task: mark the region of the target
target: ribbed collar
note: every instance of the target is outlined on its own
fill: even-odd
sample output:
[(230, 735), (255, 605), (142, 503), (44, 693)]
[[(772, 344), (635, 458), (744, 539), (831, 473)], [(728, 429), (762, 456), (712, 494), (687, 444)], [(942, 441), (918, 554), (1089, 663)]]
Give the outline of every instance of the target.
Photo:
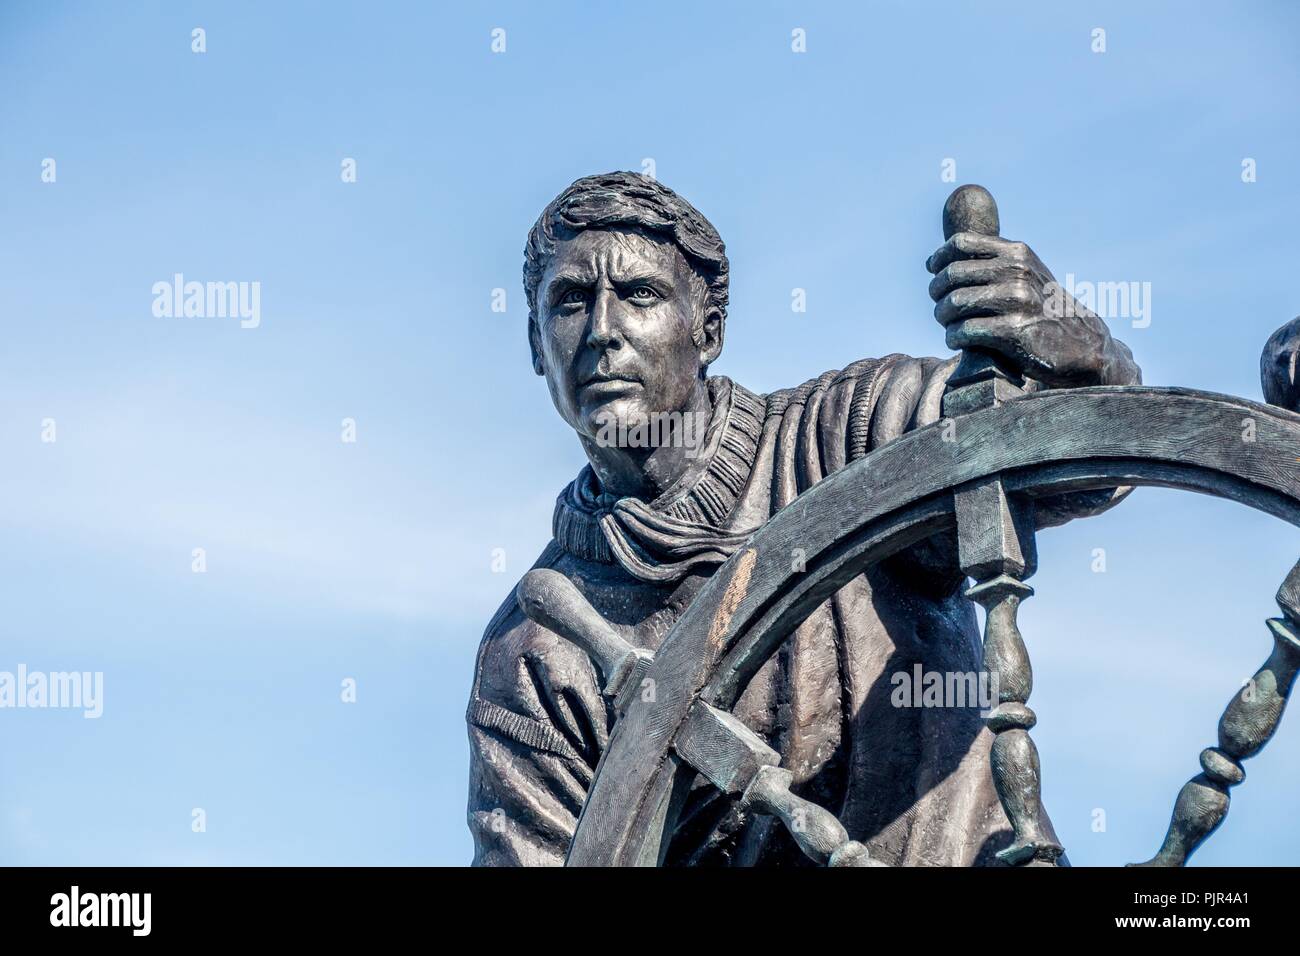
[[(719, 534), (749, 476), (756, 455), (765, 414), (765, 400), (722, 376), (708, 378), (707, 383), (712, 411), (699, 461), (670, 490), (642, 507), (674, 524), (679, 523)], [(558, 496), (553, 518), (553, 535), (558, 546), (579, 558), (609, 564), (617, 563), (602, 525), (602, 519), (616, 511), (619, 501), (601, 492), (599, 482), (589, 464)]]

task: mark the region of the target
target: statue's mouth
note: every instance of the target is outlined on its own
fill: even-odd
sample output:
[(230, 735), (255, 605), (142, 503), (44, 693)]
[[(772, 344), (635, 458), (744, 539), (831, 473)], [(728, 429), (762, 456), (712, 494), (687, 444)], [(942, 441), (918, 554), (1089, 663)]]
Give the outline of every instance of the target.
[(637, 380), (617, 375), (597, 373), (585, 378), (580, 384), (580, 388), (587, 389), (606, 390), (616, 388), (623, 389), (640, 384)]

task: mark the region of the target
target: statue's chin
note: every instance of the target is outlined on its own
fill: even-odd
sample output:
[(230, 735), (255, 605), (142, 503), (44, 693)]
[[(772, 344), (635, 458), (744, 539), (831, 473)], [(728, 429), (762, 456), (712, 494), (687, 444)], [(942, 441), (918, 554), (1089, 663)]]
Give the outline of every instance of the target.
[(646, 409), (637, 396), (619, 399), (588, 408), (584, 417), (588, 434), (602, 447), (646, 448), (657, 443), (655, 420), (664, 417)]
[(587, 398), (582, 405), (583, 418), (593, 431), (603, 426), (626, 426), (638, 416), (645, 414), (638, 396), (618, 395), (603, 399), (592, 396)]

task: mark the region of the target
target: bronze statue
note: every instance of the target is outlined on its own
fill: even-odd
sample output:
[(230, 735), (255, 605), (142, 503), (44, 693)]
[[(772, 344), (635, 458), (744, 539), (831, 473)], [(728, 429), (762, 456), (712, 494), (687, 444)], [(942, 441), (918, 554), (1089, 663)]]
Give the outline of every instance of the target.
[[(529, 236), (524, 273), (534, 365), (591, 463), (558, 497), (551, 543), (489, 624), (479, 654), (468, 714), (472, 752), (469, 816), (478, 864), (604, 865), (1069, 865), (1042, 801), (1029, 654), (1016, 619), (1036, 566), (1037, 530), (1109, 508), (1137, 484), (1173, 487), (1229, 498), (1300, 526), (1300, 318), (1279, 329), (1266, 345), (1259, 369), (1267, 404), (1187, 389), (1143, 387), (1128, 349), (1057, 283), (1027, 246), (1000, 239), (997, 206), (982, 187), (960, 186), (943, 207), (944, 243), (928, 261), (936, 315), (959, 357), (864, 359), (795, 387), (760, 396), (706, 370), (722, 351), (729, 267), (718, 233), (693, 207), (656, 182), (620, 172), (577, 181), (546, 208)], [(1142, 866), (1181, 866), (1223, 821), (1244, 766), (1276, 733), (1300, 667), (1300, 561), (1276, 593), (1282, 617), (1268, 620), (1273, 650), (1251, 680), (1230, 698), (1198, 773), (1180, 789), (1162, 845)], [(973, 602), (987, 609), (981, 642)]]
[[(997, 210), (978, 187), (957, 191), (945, 211), (946, 240), (929, 259), (930, 292), (954, 358), (867, 357), (793, 387), (762, 396), (707, 370), (723, 351), (730, 266), (717, 231), (692, 205), (653, 179), (622, 172), (580, 178), (546, 207), (528, 236), (524, 274), (534, 371), (544, 377), (557, 411), (576, 432), (590, 462), (556, 500), (552, 541), (533, 567), (553, 571), (507, 599), (488, 626), (480, 648), (468, 713), (472, 758), (468, 816), (479, 865), (557, 865), (564, 862), (617, 715), (611, 678), (586, 651), (605, 649), (613, 671), (628, 647), (619, 693), (654, 697), (655, 685), (643, 679), (651, 656), (714, 573), (777, 512), (799, 509), (800, 496), (833, 473), (916, 430), (1001, 401), (1003, 387), (1022, 392), (1139, 384), (1140, 371), (1127, 347), (1087, 308), (1045, 308), (1057, 288), (1050, 272), (1027, 245), (998, 237)], [(831, 809), (860, 857), (887, 865), (978, 865), (996, 862), (1066, 862), (1042, 809), (1005, 808), (989, 772), (993, 731), (984, 726), (980, 706), (898, 706), (891, 693), (899, 673), (975, 674), (985, 670), (972, 597), (995, 609), (1018, 600), (1017, 582), (979, 591), (982, 564), (961, 549), (953, 527), (904, 547), (827, 594), (740, 688), (726, 733), (750, 741), (736, 761), (783, 767), (783, 795), (736, 801), (718, 783), (732, 772), (689, 762), (704, 774), (673, 792), (670, 835), (653, 848), (653, 861), (674, 865), (781, 865), (818, 859), (801, 827), (805, 805)], [(1111, 507), (1127, 490), (1112, 484), (1040, 496), (1026, 518), (1028, 532)], [(972, 504), (1001, 500), (997, 481), (966, 494)], [(786, 556), (797, 573), (804, 557), (796, 534)], [(978, 584), (969, 598), (961, 587), (969, 574)], [(1032, 555), (1018, 564), (1021, 577), (1032, 571)]]

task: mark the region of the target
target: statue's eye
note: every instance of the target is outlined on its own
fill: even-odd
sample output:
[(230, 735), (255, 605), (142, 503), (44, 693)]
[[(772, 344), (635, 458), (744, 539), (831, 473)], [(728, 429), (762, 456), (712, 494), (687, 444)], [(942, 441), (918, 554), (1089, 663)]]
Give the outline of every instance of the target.
[(580, 304), (585, 302), (587, 298), (585, 290), (578, 288), (574, 288), (567, 291), (561, 299), (561, 304)]
[(655, 290), (647, 286), (639, 286), (632, 290), (630, 297), (637, 300), (646, 301), (652, 300), (659, 297)]

